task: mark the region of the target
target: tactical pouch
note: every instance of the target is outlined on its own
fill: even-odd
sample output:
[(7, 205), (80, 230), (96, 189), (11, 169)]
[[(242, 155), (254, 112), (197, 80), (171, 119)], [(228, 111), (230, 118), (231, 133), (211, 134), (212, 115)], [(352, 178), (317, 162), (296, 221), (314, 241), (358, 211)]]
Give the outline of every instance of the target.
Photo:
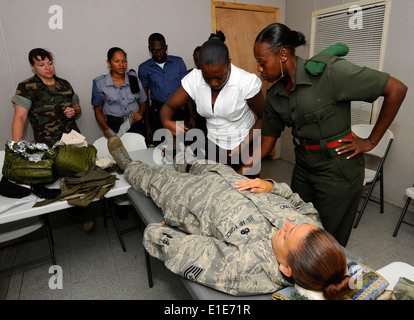
[(54, 162), (53, 169), (54, 175), (58, 177), (63, 177), (72, 176), (77, 173), (89, 170), (95, 163), (97, 151), (93, 145), (89, 145), (85, 147), (79, 147), (72, 145), (63, 145), (57, 147), (55, 151), (56, 153), (56, 158)]
[(17, 183), (24, 184), (29, 184), (50, 183), (56, 180), (53, 174), (53, 164), (55, 155), (54, 151), (48, 148), (46, 144), (32, 142), (30, 143), (22, 140), (17, 143), (10, 141), (6, 142), (5, 157), (2, 172), (3, 176), (8, 179)]

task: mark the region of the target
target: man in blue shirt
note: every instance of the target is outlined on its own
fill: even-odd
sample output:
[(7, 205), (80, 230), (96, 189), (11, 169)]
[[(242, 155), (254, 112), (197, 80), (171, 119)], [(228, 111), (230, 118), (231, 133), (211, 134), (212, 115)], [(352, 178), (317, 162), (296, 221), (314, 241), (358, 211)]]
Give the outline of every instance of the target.
[[(187, 73), (187, 69), (182, 58), (177, 56), (167, 55), (167, 45), (164, 36), (159, 33), (153, 33), (148, 37), (149, 50), (152, 57), (138, 66), (138, 75), (145, 92), (151, 101), (151, 106), (147, 105), (147, 111), (145, 114), (145, 121), (147, 129), (147, 139), (157, 145), (160, 141), (153, 141), (153, 133), (162, 126), (159, 115), (160, 110), (163, 105), (170, 97), (181, 85), (181, 80)], [(184, 111), (183, 108), (175, 116), (175, 120), (184, 120)], [(188, 105), (190, 115), (194, 113), (191, 106)]]

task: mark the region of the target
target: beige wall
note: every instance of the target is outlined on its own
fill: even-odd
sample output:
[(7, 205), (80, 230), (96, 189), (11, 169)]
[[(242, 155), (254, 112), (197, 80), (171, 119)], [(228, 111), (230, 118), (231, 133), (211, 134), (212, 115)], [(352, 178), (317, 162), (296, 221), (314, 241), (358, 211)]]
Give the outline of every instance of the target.
[[(402, 207), (406, 199), (405, 194), (405, 189), (412, 186), (414, 182), (414, 127), (413, 123), (414, 115), (414, 71), (414, 61), (406, 58), (414, 56), (414, 48), (411, 43), (414, 24), (412, 17), (414, 10), (414, 0), (392, 0), (391, 13), (385, 57), (384, 70), (405, 83), (409, 88), (407, 96), (399, 112), (390, 128), (393, 132), (395, 137), (389, 156), (385, 165), (385, 195), (386, 201)], [(286, 24), (291, 28), (302, 31), (310, 41), (312, 11), (352, 2), (343, 0), (287, 0), (286, 5)], [(283, 135), (281, 157), (293, 162), (292, 140), (289, 131)], [(309, 57), (309, 49), (298, 49), (297, 54), (305, 58)]]
[[(79, 96), (83, 112), (77, 122), (82, 133), (92, 142), (103, 134), (95, 119), (91, 105), (92, 78), (108, 72), (106, 65), (106, 53), (111, 46), (118, 46), (124, 49), (128, 55), (129, 68), (137, 69), (138, 65), (150, 57), (147, 47), (148, 36), (154, 32), (161, 32), (166, 38), (170, 55), (182, 56), (188, 69), (194, 67), (192, 53), (195, 47), (206, 41), (211, 32), (211, 0), (37, 0), (0, 0), (0, 86), (0, 150), (4, 150), (4, 145), (11, 137), (11, 127), (14, 109), (10, 99), (14, 94), (18, 83), (32, 75), (27, 56), (29, 51), (35, 47), (45, 47), (51, 50), (55, 57), (56, 74), (70, 82)], [(61, 6), (63, 14), (63, 29), (49, 29), (49, 20), (54, 14), (48, 11), (53, 4)], [(234, 2), (279, 7), (282, 17), (284, 17), (285, 0), (250, 0), (248, 1), (227, 1)], [(29, 140), (33, 138), (31, 126), (27, 126), (25, 138)]]

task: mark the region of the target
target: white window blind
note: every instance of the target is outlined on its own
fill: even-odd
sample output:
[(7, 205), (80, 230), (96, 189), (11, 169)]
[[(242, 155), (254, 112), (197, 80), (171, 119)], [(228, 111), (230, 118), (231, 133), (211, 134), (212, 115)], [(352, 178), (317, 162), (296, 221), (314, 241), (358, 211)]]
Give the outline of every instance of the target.
[[(389, 5), (391, 1), (376, 1), (361, 1), (318, 11), (313, 12), (311, 43), (311, 56), (336, 43), (341, 42), (346, 44), (350, 49), (348, 55), (344, 58), (349, 61), (361, 66), (365, 66), (382, 71), (382, 66), (385, 43), (385, 38)], [(373, 104), (360, 101), (354, 101), (351, 106), (352, 124), (361, 123), (374, 123), (378, 114), (378, 102)]]

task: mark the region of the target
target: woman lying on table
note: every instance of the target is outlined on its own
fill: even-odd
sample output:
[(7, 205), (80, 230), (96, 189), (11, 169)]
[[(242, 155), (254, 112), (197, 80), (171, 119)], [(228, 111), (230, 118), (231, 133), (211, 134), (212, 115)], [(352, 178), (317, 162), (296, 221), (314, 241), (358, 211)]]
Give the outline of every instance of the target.
[[(184, 161), (184, 153), (179, 153), (175, 159), (175, 166), (178, 172), (162, 167), (153, 167), (138, 161), (132, 161), (118, 137), (110, 137), (108, 141), (108, 149), (124, 173), (125, 178), (135, 190), (139, 191), (150, 197), (163, 213), (166, 224), (149, 224), (144, 233), (143, 243), (147, 251), (153, 256), (164, 261), (166, 267), (173, 272), (193, 281), (232, 295), (246, 295), (272, 293), (286, 286), (292, 286), (291, 280), (304, 289), (317, 291), (326, 299), (339, 299), (350, 291), (346, 259), (343, 249), (331, 235), (322, 229), (317, 213), (312, 204), (306, 203), (285, 184), (258, 179), (248, 180), (226, 165), (198, 160)], [(193, 159), (187, 151), (185, 155), (186, 160)]]

